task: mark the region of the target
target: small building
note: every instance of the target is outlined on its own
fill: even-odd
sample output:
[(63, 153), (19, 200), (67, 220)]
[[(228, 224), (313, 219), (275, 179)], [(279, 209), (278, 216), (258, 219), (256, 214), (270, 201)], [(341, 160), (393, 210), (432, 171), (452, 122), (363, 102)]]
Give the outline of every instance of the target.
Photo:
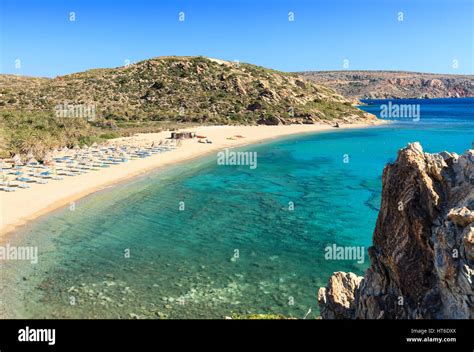
[(191, 139), (196, 137), (196, 133), (194, 132), (182, 131), (184, 132), (171, 132), (171, 139), (176, 139), (180, 140), (185, 139)]

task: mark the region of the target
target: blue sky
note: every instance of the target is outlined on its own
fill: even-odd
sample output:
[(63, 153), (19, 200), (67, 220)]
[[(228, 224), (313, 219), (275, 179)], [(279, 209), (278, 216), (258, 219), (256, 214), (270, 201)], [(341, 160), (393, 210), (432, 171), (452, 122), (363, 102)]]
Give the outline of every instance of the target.
[[(318, 70), (342, 70), (344, 61), (348, 59), (349, 69), (405, 70), (426, 72), (474, 74), (474, 17), (472, 0), (229, 0), (66, 0), (0, 0), (0, 50), (0, 72), (49, 77), (100, 67), (124, 66), (125, 60), (132, 62), (163, 55), (201, 55), (256, 64), (285, 71)], [(69, 12), (75, 12), (76, 21), (69, 21)], [(179, 12), (186, 14), (184, 22), (179, 21)], [(288, 12), (294, 12), (294, 21), (289, 21)], [(403, 22), (397, 19), (399, 12), (403, 12)]]

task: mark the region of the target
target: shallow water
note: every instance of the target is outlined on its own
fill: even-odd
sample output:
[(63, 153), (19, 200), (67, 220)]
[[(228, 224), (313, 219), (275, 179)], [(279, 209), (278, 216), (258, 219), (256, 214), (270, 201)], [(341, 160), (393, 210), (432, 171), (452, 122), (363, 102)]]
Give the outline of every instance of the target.
[[(427, 152), (446, 150), (463, 153), (474, 139), (473, 101), (468, 99), (461, 104), (456, 100), (422, 103), (422, 119), (418, 122), (403, 120), (393, 125), (368, 129), (327, 132), (290, 138), (257, 146), (248, 146), (240, 150), (258, 152), (258, 168), (252, 171), (248, 166), (217, 166), (215, 156), (152, 173), (87, 197), (78, 202), (74, 211), (64, 208), (24, 227), (9, 239), (11, 246), (39, 246), (39, 264), (8, 261), (2, 262), (0, 311), (7, 316), (27, 318), (55, 317), (60, 318), (160, 318), (217, 318), (236, 313), (275, 313), (302, 318), (311, 307), (310, 318), (318, 315), (316, 298), (318, 287), (324, 286), (333, 271), (352, 271), (361, 275), (369, 264), (366, 254), (362, 265), (355, 260), (325, 260), (325, 248), (332, 245), (364, 247), (365, 252), (370, 244), (380, 202), (381, 174), (385, 163), (395, 160), (398, 149), (413, 141), (420, 141)], [(377, 113), (378, 105), (371, 105), (366, 109)], [(291, 201), (295, 210), (288, 209)]]

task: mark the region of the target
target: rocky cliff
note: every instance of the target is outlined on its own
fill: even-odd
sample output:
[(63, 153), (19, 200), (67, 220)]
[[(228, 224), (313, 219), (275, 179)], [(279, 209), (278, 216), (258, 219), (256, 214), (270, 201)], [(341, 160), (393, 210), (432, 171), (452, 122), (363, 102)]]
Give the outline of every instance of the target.
[(373, 245), (369, 249), (371, 265), (362, 278), (350, 273), (337, 272), (329, 279), (328, 286), (319, 290), (318, 299), (322, 317), (328, 319), (445, 319), (449, 318), (474, 319), (474, 150), (469, 150), (463, 155), (445, 152), (434, 154), (424, 153), (420, 144), (414, 143), (400, 151), (395, 162), (386, 166), (383, 173), (382, 203), (373, 237)]
[(376, 98), (380, 99), (403, 98), (436, 98), (459, 97), (474, 97), (474, 76), (468, 75), (432, 74), (426, 73), (406, 72), (384, 71), (323, 71), (320, 72), (310, 71), (300, 73), (301, 76), (322, 85), (332, 88), (346, 97), (356, 99), (372, 99)]

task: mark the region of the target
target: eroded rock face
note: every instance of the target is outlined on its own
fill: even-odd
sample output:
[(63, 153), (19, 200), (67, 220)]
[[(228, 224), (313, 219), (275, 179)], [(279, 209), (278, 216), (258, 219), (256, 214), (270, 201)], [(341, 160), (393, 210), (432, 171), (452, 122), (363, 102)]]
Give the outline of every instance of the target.
[(362, 278), (352, 273), (336, 272), (330, 278), (327, 288), (320, 288), (318, 295), (318, 302), (321, 308), (321, 313), (325, 318), (332, 319), (350, 319), (355, 311), (355, 298), (354, 296)]
[[(470, 150), (460, 157), (453, 153), (426, 154), (417, 142), (401, 150), (395, 163), (387, 165), (383, 173), (382, 203), (373, 237), (373, 246), (369, 248), (371, 265), (363, 278), (354, 279), (352, 285), (334, 285), (340, 278), (340, 273), (333, 274), (326, 289), (321, 288), (318, 298), (323, 318), (415, 319), (419, 318), (432, 319), (453, 318), (474, 319), (474, 150)], [(338, 303), (341, 295), (354, 298), (352, 305)]]

